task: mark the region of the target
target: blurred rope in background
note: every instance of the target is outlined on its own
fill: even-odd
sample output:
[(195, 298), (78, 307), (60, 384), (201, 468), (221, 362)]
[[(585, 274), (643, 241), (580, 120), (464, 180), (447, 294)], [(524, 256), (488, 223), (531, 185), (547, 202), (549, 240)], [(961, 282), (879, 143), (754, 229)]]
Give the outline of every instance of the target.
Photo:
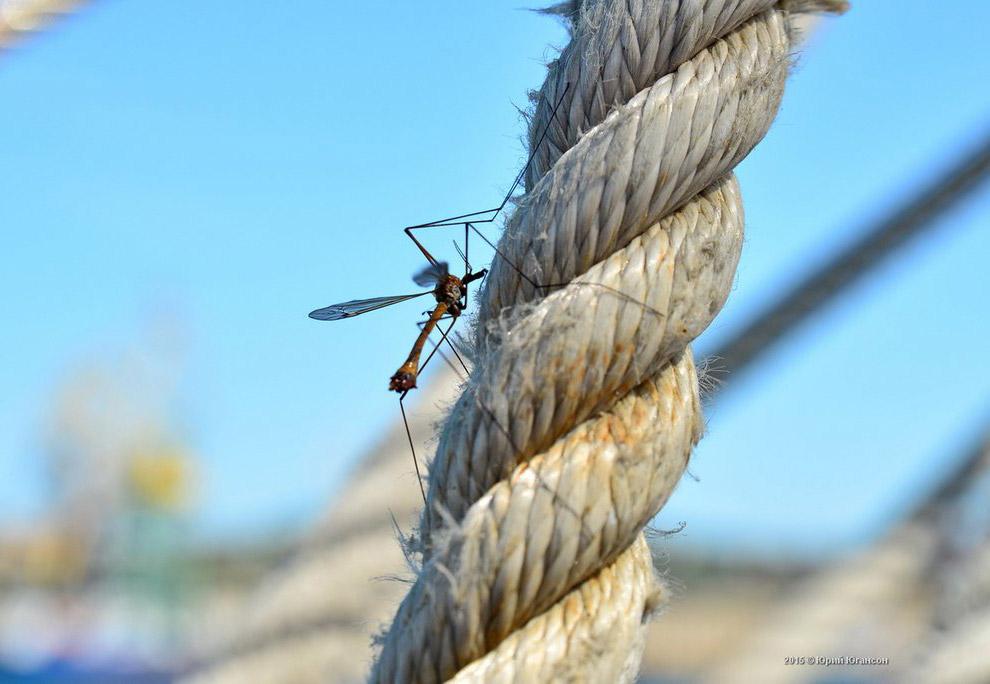
[[(817, 681), (806, 669), (781, 667), (782, 654), (802, 654), (840, 658), (859, 653), (865, 640), (874, 655), (893, 654), (888, 664), (876, 668), (879, 680), (888, 681), (945, 682), (977, 684), (988, 680), (990, 662), (985, 649), (975, 647), (990, 621), (990, 513), (987, 508), (990, 479), (990, 432), (981, 432), (945, 480), (934, 485), (922, 504), (874, 545), (795, 582), (767, 610), (756, 627), (746, 633), (739, 644), (705, 669), (699, 681), (714, 684), (730, 681), (756, 681), (773, 684)], [(830, 673), (838, 677), (871, 671), (845, 662), (828, 667)]]
[(28, 33), (44, 29), (48, 24), (60, 15), (72, 12), (85, 2), (82, 0), (0, 0), (0, 50), (10, 47)]
[(770, 349), (794, 328), (837, 296), (915, 237), (938, 226), (941, 215), (979, 189), (990, 174), (990, 134), (986, 134), (969, 152), (943, 173), (930, 185), (920, 190), (882, 221), (861, 231), (860, 237), (806, 276), (777, 302), (751, 320), (744, 328), (710, 355), (720, 372), (737, 373)]

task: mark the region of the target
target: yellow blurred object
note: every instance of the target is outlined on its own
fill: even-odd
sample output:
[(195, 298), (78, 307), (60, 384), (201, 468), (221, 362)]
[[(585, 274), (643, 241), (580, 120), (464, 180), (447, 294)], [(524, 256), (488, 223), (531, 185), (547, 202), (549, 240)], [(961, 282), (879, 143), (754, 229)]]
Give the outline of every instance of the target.
[(187, 501), (191, 473), (190, 460), (187, 452), (177, 447), (171, 447), (149, 452), (142, 452), (134, 455), (129, 465), (129, 489), (136, 500), (146, 507), (173, 510), (181, 508)]

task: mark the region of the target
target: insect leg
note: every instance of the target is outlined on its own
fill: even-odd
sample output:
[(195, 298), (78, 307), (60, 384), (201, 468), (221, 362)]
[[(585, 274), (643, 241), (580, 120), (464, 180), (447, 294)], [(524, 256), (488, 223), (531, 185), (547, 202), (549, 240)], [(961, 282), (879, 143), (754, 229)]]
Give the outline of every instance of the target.
[(443, 330), (439, 328), (442, 337), (441, 341), (436, 344), (433, 349), (419, 368), (420, 374), (422, 371), (436, 353), (442, 343), (446, 341), (463, 367), (466, 373), (468, 372), (466, 365), (449, 340), (448, 335), (456, 322), (456, 319), (453, 319), (447, 329)]
[[(540, 284), (530, 277), (517, 265), (511, 260), (490, 240), (472, 224), (471, 229), (495, 251), (496, 255), (512, 268), (515, 272), (533, 288), (547, 294), (552, 290), (562, 288), (570, 284), (566, 282)], [(651, 314), (664, 317), (664, 313), (616, 288), (600, 283), (582, 283), (586, 286), (599, 288), (615, 295), (626, 302), (638, 304)]]
[[(476, 406), (488, 417), (491, 422), (504, 437), (519, 463), (523, 462), (520, 457), (522, 451), (514, 440), (510, 432), (497, 418), (494, 412), (486, 405), (476, 387), (469, 382), (465, 385), (465, 391), (471, 394)], [(563, 509), (571, 515), (581, 526), (581, 543), (589, 543), (592, 536), (589, 531), (580, 511), (569, 505), (561, 499), (555, 488), (545, 481), (543, 477), (536, 470), (531, 470), (540, 488), (549, 493), (555, 503), (560, 503)]]
[(426, 504), (426, 497), (424, 485), (417, 458), (414, 445), (405, 410), (403, 401), (410, 390), (405, 390), (399, 397), (400, 412), (401, 412), (407, 437), (411, 452), (417, 479), (422, 496), (424, 504)]
[[(426, 502), (426, 496), (418, 461), (403, 401), (411, 388), (402, 392), (399, 398), (400, 409), (412, 457), (417, 478), (425, 506)], [(450, 331), (456, 321), (456, 317), (450, 316), (451, 323), (446, 330), (441, 330), (442, 340), (436, 344), (431, 352), (418, 370), (417, 374), (422, 371), (437, 351), (442, 343), (446, 342), (457, 358), (466, 373), (468, 372), (467, 367), (448, 337)], [(431, 321), (425, 321), (418, 324), (422, 331), (428, 324), (432, 328)], [(457, 369), (441, 351), (441, 355), (456, 372)], [(446, 317), (438, 320), (447, 320)]]
[(435, 266), (439, 265), (437, 261), (412, 233), (412, 230), (419, 226), (411, 226), (404, 229), (406, 234), (415, 244), (423, 254), (431, 265)]
[(404, 231), (420, 250), (431, 264), (437, 265), (437, 262), (413, 234), (412, 231), (421, 229), (444, 226), (455, 226), (464, 225), (466, 235), (471, 223), (490, 223), (494, 222), (510, 200), (522, 181), (547, 135), (552, 122), (557, 119), (557, 112), (571, 84), (567, 83), (552, 111), (550, 119), (541, 134), (527, 159), (526, 163), (514, 179), (508, 191), (498, 206), (493, 208), (440, 219), (406, 227)]

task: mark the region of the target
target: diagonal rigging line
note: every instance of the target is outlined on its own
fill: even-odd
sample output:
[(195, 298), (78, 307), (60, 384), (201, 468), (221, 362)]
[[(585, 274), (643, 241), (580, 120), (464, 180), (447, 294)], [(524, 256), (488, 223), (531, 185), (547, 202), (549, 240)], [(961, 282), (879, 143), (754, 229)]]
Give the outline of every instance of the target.
[[(942, 474), (941, 480), (927, 496), (922, 497), (915, 510), (908, 519), (933, 519), (945, 510), (947, 502), (959, 500), (965, 492), (976, 484), (981, 473), (990, 470), (990, 430), (984, 428), (975, 436), (969, 438), (964, 457), (955, 465)], [(984, 420), (983, 425), (988, 421)]]
[(853, 284), (868, 271), (916, 235), (935, 225), (937, 217), (979, 187), (980, 181), (990, 174), (990, 135), (986, 135), (968, 154), (929, 186), (922, 190), (826, 263), (815, 269), (787, 294), (753, 318), (743, 329), (708, 355), (718, 360), (717, 366), (721, 372), (737, 373), (745, 368), (817, 310)]

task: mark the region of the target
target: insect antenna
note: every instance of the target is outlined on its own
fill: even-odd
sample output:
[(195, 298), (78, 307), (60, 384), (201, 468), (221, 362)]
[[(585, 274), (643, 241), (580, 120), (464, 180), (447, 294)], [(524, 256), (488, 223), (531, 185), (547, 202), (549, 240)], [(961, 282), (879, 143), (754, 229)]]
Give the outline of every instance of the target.
[[(460, 246), (456, 240), (452, 240), (453, 244), (458, 254), (464, 262), (465, 266), (465, 273), (469, 275), (472, 271), (472, 268), (468, 260), (466, 253), (460, 247)], [(468, 223), (465, 227), (465, 243), (467, 246), (467, 231), (470, 225)]]

